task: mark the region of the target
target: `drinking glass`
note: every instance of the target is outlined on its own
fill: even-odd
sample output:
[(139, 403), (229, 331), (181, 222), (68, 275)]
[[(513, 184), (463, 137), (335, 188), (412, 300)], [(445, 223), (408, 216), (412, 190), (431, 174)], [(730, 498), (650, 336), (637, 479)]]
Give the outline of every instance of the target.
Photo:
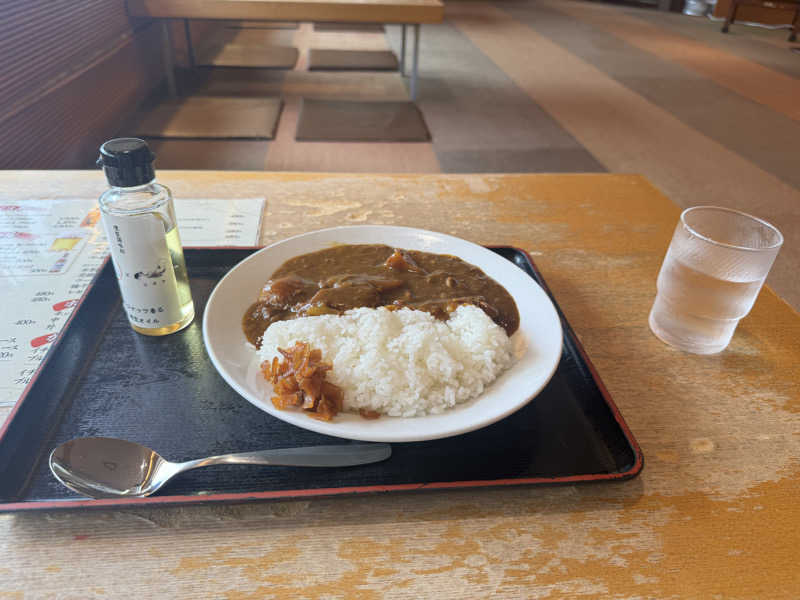
[(681, 350), (698, 354), (713, 354), (727, 348), (740, 319), (749, 313), (783, 242), (783, 236), (775, 227), (765, 221), (742, 212), (721, 207), (701, 206), (683, 210), (657, 279), (657, 294), (649, 318), (649, 325), (654, 334), (664, 342)]

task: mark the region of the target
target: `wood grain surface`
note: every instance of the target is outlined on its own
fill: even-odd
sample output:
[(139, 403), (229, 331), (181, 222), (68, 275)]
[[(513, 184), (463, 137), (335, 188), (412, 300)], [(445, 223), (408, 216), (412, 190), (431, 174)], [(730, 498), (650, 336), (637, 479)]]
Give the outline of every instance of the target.
[[(510, 244), (529, 250), (642, 447), (646, 465), (639, 478), (619, 484), (375, 495), (366, 497), (199, 507), (0, 515), (0, 598), (391, 598), (799, 598), (800, 576), (795, 547), (800, 535), (800, 344), (800, 317), (768, 289), (763, 290), (751, 314), (742, 321), (728, 349), (717, 356), (689, 356), (665, 346), (648, 331), (647, 316), (655, 291), (656, 275), (680, 211), (642, 177), (630, 175), (350, 175), (164, 171), (159, 176), (180, 197), (267, 197), (261, 240), (267, 244), (297, 233), (338, 224), (398, 224), (433, 229), (485, 244)], [(21, 201), (37, 197), (98, 197), (105, 185), (99, 172), (0, 172), (3, 197)]]
[(325, 22), (411, 23), (440, 23), (444, 17), (444, 4), (439, 0), (127, 0), (128, 12), (133, 16), (144, 17), (239, 20), (306, 21)]

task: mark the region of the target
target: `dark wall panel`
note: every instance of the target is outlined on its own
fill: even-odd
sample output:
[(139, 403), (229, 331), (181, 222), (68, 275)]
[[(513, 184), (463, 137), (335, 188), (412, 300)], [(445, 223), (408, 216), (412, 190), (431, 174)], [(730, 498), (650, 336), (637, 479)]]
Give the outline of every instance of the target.
[(159, 27), (148, 19), (132, 19), (127, 14), (123, 0), (0, 0), (0, 162), (0, 168), (84, 168), (90, 165), (99, 140), (114, 134), (117, 123), (139, 104), (161, 80)]

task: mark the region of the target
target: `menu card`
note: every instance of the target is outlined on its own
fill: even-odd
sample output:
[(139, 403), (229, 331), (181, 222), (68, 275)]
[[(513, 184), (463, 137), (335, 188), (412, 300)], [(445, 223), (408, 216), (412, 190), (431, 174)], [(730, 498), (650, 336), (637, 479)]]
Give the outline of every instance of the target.
[[(96, 273), (109, 254), (96, 201), (84, 199), (49, 200), (33, 199), (12, 204), (0, 202), (0, 305), (3, 309), (0, 319), (0, 409), (13, 406), (33, 377), (45, 356)], [(258, 245), (264, 197), (243, 199), (175, 199), (175, 208), (183, 246), (212, 246), (245, 247)]]

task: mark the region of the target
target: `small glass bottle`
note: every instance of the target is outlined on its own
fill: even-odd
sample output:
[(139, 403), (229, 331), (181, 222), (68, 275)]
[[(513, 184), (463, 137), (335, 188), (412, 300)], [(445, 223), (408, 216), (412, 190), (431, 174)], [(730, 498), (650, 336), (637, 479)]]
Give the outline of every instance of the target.
[(189, 325), (194, 317), (194, 308), (170, 190), (156, 182), (152, 164), (155, 157), (143, 140), (135, 138), (120, 138), (105, 142), (101, 147), (97, 165), (102, 166), (110, 187), (98, 200), (125, 311), (133, 329), (141, 334), (159, 336), (179, 331)]

